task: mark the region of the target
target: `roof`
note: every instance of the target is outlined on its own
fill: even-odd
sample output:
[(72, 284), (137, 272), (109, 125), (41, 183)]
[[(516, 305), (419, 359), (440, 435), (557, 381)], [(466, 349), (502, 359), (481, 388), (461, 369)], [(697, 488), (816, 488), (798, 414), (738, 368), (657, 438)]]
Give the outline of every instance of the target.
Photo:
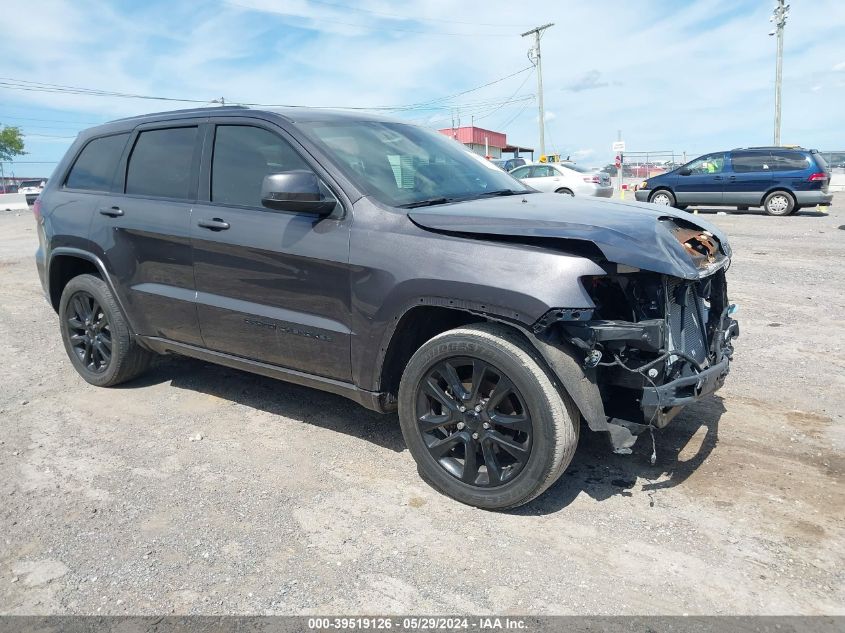
[(438, 130), (441, 134), (454, 138), (460, 142), (466, 144), (485, 145), (485, 143), (490, 147), (499, 148), (503, 148), (507, 145), (506, 138), (506, 134), (473, 126), (466, 126), (455, 128), (446, 128)]
[(340, 110), (324, 108), (295, 107), (273, 108), (254, 108), (243, 106), (212, 106), (208, 107), (194, 108), (149, 113), (115, 120), (89, 128), (80, 133), (81, 138), (96, 134), (121, 132), (145, 123), (161, 122), (186, 118), (230, 116), (254, 116), (268, 115), (281, 118), (291, 123), (311, 121), (376, 121), (402, 123), (407, 122), (361, 110)]

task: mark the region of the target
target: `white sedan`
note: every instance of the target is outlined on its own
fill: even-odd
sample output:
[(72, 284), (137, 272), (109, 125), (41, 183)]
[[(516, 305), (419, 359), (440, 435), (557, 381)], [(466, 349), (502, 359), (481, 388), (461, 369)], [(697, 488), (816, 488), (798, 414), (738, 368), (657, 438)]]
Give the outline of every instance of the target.
[(509, 172), (513, 176), (526, 184), (540, 191), (560, 193), (570, 195), (605, 197), (612, 197), (613, 189), (609, 175), (604, 172), (598, 172), (570, 163), (549, 163), (522, 166)]

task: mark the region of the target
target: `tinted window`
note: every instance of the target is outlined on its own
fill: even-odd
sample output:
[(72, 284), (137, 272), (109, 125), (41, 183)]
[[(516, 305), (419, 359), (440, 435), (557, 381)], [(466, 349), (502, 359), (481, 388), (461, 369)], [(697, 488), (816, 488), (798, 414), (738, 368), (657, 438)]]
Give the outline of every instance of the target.
[(174, 198), (192, 198), (190, 187), (191, 169), (197, 132), (197, 127), (184, 127), (140, 132), (129, 160), (126, 182), (126, 194), (132, 194)]
[(215, 137), (212, 167), (211, 200), (228, 204), (261, 207), (260, 191), (265, 175), (294, 170), (311, 170), (296, 151), (284, 139), (269, 131), (254, 126), (217, 126)]
[(772, 161), (768, 152), (733, 152), (731, 155), (731, 160), (733, 171), (739, 173), (757, 172), (770, 170)]
[(772, 169), (778, 171), (785, 171), (806, 170), (810, 165), (809, 160), (801, 152), (777, 151), (772, 151)]
[(510, 174), (516, 178), (523, 178), (527, 177), (531, 167), (525, 166), (513, 170)]
[(84, 148), (76, 160), (67, 178), (65, 186), (69, 188), (100, 191), (108, 191), (111, 186), (116, 166), (119, 161), (129, 134), (128, 133), (91, 140)]

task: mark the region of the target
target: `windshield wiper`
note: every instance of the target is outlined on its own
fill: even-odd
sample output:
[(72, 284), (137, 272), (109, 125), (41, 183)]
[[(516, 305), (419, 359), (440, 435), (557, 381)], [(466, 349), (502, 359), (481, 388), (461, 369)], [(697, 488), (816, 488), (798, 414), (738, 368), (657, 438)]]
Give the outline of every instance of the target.
[(488, 197), (501, 196), (518, 195), (532, 192), (529, 190), (524, 190), (502, 189), (503, 190), (498, 190), (481, 193), (476, 197)]
[(409, 209), (413, 208), (443, 204), (453, 201), (455, 199), (451, 198), (440, 197), (438, 198), (433, 198), (405, 204), (397, 205), (401, 208), (405, 208)]

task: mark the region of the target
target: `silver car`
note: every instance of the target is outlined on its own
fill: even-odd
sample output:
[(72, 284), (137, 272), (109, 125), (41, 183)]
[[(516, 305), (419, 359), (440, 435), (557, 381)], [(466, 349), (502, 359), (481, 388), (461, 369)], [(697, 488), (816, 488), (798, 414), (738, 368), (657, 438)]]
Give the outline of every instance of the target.
[(571, 163), (548, 163), (528, 165), (513, 170), (509, 173), (526, 184), (540, 191), (560, 193), (571, 195), (602, 197), (612, 197), (613, 189), (609, 175), (604, 172), (596, 172), (587, 168)]

